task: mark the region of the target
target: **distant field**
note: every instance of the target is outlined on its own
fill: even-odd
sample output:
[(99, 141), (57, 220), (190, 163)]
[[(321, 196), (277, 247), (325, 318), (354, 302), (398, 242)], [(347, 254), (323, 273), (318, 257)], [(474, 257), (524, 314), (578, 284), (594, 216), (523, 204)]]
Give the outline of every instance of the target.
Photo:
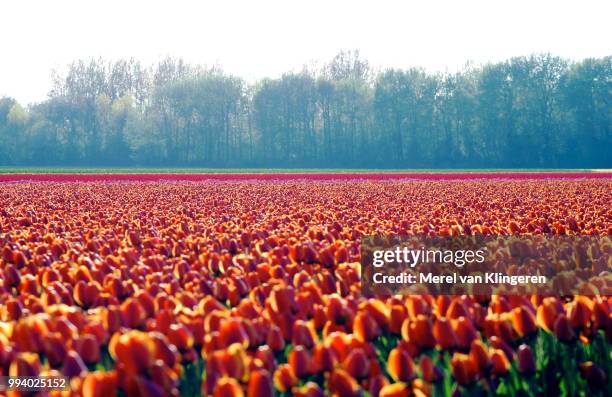
[(327, 169), (297, 168), (163, 168), (127, 167), (123, 168), (105, 167), (0, 167), (0, 174), (260, 174), (327, 173), (331, 174), (346, 173), (350, 174), (359, 173), (407, 173), (411, 174), (416, 173), (514, 173), (518, 172), (525, 173), (559, 172), (566, 173), (611, 172), (611, 170), (581, 169), (458, 169), (351, 169), (331, 168)]
[(577, 180), (612, 179), (612, 172), (560, 171), (555, 172), (543, 171), (516, 172), (500, 171), (455, 171), (451, 172), (429, 171), (412, 172), (400, 171), (391, 172), (371, 171), (319, 171), (302, 171), (292, 170), (288, 172), (265, 170), (242, 172), (235, 170), (231, 172), (185, 172), (181, 173), (174, 170), (164, 172), (130, 173), (118, 172), (74, 173), (16, 173), (0, 173), (0, 182), (111, 182), (131, 181), (135, 182), (188, 181), (194, 182), (211, 181), (257, 181), (262, 183), (266, 181), (296, 181), (300, 180), (319, 181), (361, 181), (365, 180), (378, 181), (408, 180), (431, 181), (486, 180)]

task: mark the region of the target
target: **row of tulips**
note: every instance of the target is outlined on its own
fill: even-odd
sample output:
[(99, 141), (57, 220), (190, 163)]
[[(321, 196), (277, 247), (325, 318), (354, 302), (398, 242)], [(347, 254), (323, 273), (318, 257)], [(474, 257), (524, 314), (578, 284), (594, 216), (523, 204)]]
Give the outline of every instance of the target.
[[(590, 395), (602, 395), (611, 389), (612, 298), (608, 296), (441, 296), (419, 295), (366, 298), (360, 291), (359, 246), (362, 235), (384, 233), (466, 234), (467, 230), (495, 234), (552, 233), (605, 235), (610, 229), (610, 181), (597, 181), (424, 183), (420, 182), (322, 182), (244, 183), (23, 184), (3, 185), (0, 198), (0, 375), (26, 376), (62, 374), (70, 377), (71, 389), (38, 395), (71, 396), (313, 396)], [(561, 202), (558, 192), (568, 195)]]

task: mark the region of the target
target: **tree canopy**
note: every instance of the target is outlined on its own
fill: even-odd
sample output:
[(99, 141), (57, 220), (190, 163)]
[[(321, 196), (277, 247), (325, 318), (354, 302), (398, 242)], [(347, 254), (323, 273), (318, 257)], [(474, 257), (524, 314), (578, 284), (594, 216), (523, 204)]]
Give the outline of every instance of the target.
[(26, 107), (11, 98), (0, 98), (0, 165), (280, 167), (423, 168), (504, 168), (509, 167), (612, 168), (612, 114), (612, 57), (573, 62), (547, 54), (537, 54), (479, 66), (467, 66), (457, 73), (429, 73), (416, 67), (408, 70), (390, 69), (376, 72), (355, 52), (341, 52), (319, 71), (306, 69), (248, 84), (242, 78), (229, 75), (218, 69), (189, 64), (180, 59), (167, 58), (150, 67), (132, 59), (109, 62), (102, 59), (79, 60), (71, 64), (63, 74), (54, 76), (54, 85), (46, 100)]

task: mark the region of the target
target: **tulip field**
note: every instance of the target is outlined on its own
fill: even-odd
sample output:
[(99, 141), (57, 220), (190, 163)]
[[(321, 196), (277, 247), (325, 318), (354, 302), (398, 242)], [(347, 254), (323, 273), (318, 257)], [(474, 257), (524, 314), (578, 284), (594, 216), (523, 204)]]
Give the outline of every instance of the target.
[[(262, 397), (275, 396), (403, 397), (412, 396), (610, 396), (612, 388), (612, 296), (438, 296), (424, 295), (364, 297), (360, 282), (360, 243), (362, 236), (379, 234), (420, 235), (612, 235), (612, 173), (409, 174), (124, 175), (0, 174), (0, 376), (68, 375), (71, 389), (40, 392), (3, 392), (9, 396), (157, 397), (166, 396)], [(612, 243), (602, 248), (612, 268)]]

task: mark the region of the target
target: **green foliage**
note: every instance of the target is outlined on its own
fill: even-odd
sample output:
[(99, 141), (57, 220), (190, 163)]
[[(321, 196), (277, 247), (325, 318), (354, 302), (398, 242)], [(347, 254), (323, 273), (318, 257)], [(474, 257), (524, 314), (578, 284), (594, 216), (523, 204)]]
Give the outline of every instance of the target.
[(480, 67), (467, 67), (459, 73), (430, 74), (420, 69), (382, 71), (376, 75), (358, 52), (341, 52), (319, 71), (304, 70), (250, 84), (215, 68), (207, 69), (170, 57), (149, 68), (132, 59), (107, 63), (101, 59), (73, 62), (64, 75), (57, 75), (48, 100), (25, 108), (10, 98), (0, 98), (0, 165), (211, 167), (366, 168), (612, 168), (609, 149), (612, 145), (612, 56), (573, 63), (547, 54), (520, 57)]

